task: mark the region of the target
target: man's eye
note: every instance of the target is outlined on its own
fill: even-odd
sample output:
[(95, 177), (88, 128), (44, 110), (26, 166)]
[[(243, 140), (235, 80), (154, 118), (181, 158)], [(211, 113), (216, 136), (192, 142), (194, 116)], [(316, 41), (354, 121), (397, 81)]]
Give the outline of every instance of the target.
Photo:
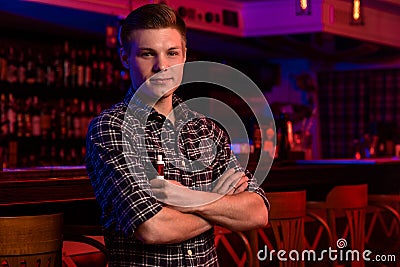
[(153, 54), (150, 52), (144, 52), (140, 54), (142, 57), (151, 57)]
[(176, 51), (170, 51), (169, 54), (171, 56), (176, 56), (180, 54)]

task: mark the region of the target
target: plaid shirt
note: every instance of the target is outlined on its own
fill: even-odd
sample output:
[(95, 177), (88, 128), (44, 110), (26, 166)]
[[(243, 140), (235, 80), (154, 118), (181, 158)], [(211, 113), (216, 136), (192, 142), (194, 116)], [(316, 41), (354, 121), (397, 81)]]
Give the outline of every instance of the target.
[[(146, 245), (132, 235), (138, 226), (158, 213), (163, 208), (163, 203), (157, 201), (151, 190), (148, 178), (154, 178), (157, 174), (154, 166), (158, 154), (162, 154), (165, 162), (165, 179), (175, 180), (188, 187), (197, 190), (211, 190), (213, 182), (229, 167), (233, 166), (238, 170), (242, 170), (232, 155), (226, 134), (210, 120), (190, 110), (177, 96), (173, 95), (173, 102), (175, 118), (175, 125), (148, 105), (143, 104), (131, 88), (122, 102), (103, 112), (90, 123), (87, 138), (87, 169), (98, 201), (102, 209), (102, 222), (105, 228), (105, 243), (111, 254), (109, 266), (218, 266), (213, 230), (207, 231), (191, 239), (178, 244), (158, 245)], [(268, 205), (264, 192), (253, 183), (249, 181), (249, 189), (260, 194)]]

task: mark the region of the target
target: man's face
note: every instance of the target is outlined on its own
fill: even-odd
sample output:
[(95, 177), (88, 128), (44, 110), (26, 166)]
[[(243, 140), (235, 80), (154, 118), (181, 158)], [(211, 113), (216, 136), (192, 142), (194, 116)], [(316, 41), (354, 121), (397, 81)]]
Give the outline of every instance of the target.
[[(143, 93), (152, 98), (169, 97), (181, 83), (183, 71), (183, 64), (186, 59), (186, 47), (178, 30), (171, 28), (164, 28), (162, 29), (147, 29), (137, 30), (132, 33), (132, 37), (131, 50), (129, 56), (126, 51), (121, 51), (121, 58), (125, 67), (129, 68), (133, 85), (137, 90), (144, 82)], [(181, 65), (171, 68), (173, 66), (181, 63)]]

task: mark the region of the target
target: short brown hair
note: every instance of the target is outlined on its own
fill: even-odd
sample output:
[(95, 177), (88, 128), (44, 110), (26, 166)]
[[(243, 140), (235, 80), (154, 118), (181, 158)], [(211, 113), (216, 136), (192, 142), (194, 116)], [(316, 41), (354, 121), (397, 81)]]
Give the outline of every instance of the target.
[(120, 22), (119, 34), (118, 38), (121, 46), (127, 51), (130, 51), (131, 33), (136, 30), (143, 29), (152, 29), (173, 28), (179, 31), (182, 37), (183, 42), (186, 44), (186, 27), (185, 23), (182, 18), (178, 15), (176, 11), (170, 7), (164, 4), (146, 4), (132, 11), (125, 19)]

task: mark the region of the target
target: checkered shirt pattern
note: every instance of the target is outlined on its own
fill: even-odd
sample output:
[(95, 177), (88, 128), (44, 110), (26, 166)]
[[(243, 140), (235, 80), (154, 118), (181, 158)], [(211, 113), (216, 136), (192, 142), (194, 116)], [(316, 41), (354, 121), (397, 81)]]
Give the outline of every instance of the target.
[[(175, 180), (187, 187), (210, 191), (213, 182), (228, 168), (234, 167), (238, 170), (243, 170), (232, 156), (227, 136), (214, 122), (190, 110), (177, 96), (173, 95), (173, 102), (175, 118), (175, 126), (166, 118), (144, 103), (134, 94), (134, 90), (130, 89), (123, 101), (104, 111), (90, 123), (87, 138), (87, 170), (98, 201), (102, 209), (102, 220), (105, 230), (105, 243), (111, 254), (109, 266), (218, 266), (217, 256), (214, 244), (214, 234), (212, 229), (180, 244), (154, 245), (143, 244), (132, 235), (138, 226), (158, 213), (164, 205), (153, 196), (148, 179), (156, 176), (155, 164), (158, 154), (162, 155), (165, 162), (165, 179)], [(268, 206), (264, 193), (251, 178), (248, 190), (258, 193)], [(246, 171), (247, 176), (251, 177), (250, 173)]]

